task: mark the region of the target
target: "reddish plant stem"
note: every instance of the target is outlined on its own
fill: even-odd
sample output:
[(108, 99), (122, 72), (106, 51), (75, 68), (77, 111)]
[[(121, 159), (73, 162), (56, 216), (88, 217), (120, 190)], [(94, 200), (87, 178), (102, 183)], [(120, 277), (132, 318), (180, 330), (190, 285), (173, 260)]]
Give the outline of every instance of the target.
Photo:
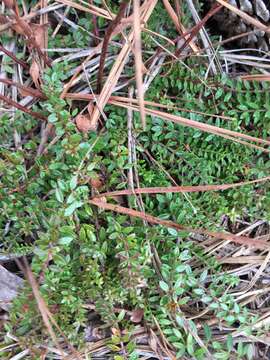
[(209, 11), (203, 19), (190, 30), (183, 34), (182, 37), (185, 38), (185, 36), (190, 35), (189, 37), (184, 43), (181, 47), (181, 48), (176, 51), (174, 55), (179, 56), (184, 48), (187, 46), (209, 19), (219, 11), (221, 10), (222, 6), (222, 5), (215, 4)]
[(29, 67), (27, 63), (22, 60), (18, 59), (13, 53), (6, 49), (1, 45), (0, 46), (0, 50), (17, 63), (21, 65), (23, 68), (28, 69)]
[[(94, 45), (97, 46), (99, 41), (98, 39), (99, 37), (99, 31), (98, 26), (97, 17), (94, 13), (92, 16), (93, 28), (93, 32), (96, 38), (94, 38)], [(90, 5), (93, 5), (93, 0), (89, 0)]]
[(1, 100), (10, 105), (30, 115), (39, 120), (45, 121), (48, 119), (45, 116), (37, 112), (35, 112), (23, 106), (9, 98), (0, 94), (0, 100)]
[(20, 83), (15, 82), (9, 79), (0, 78), (0, 83), (3, 83), (9, 85), (14, 86), (28, 93), (28, 95), (45, 100), (47, 99), (46, 96), (39, 90), (31, 88), (33, 87), (28, 87), (20, 84)]
[(102, 81), (105, 62), (107, 49), (108, 47), (111, 36), (115, 28), (117, 27), (121, 20), (124, 16), (125, 10), (128, 4), (128, 2), (124, 0), (123, 0), (120, 5), (118, 13), (116, 17), (112, 20), (105, 33), (103, 44), (101, 52), (100, 59), (99, 69), (97, 77), (97, 94), (100, 94), (102, 87)]
[(24, 33), (23, 35), (27, 38), (28, 42), (28, 46), (30, 49), (32, 48), (36, 49), (37, 52), (40, 57), (43, 58), (44, 62), (47, 66), (51, 67), (52, 60), (48, 58), (44, 52), (41, 49), (37, 43), (33, 32), (29, 24), (24, 20), (20, 17), (19, 12), (18, 4), (15, 2), (14, 14), (18, 25), (22, 29)]

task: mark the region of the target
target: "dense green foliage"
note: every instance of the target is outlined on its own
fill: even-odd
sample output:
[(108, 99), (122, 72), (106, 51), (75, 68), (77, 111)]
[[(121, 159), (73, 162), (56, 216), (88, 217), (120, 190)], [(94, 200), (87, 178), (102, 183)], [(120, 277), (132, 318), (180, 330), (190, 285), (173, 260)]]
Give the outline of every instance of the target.
[[(85, 328), (88, 324), (88, 310), (86, 304), (94, 304), (96, 312), (106, 324), (119, 331), (119, 336), (114, 334), (109, 345), (118, 360), (122, 359), (120, 343), (124, 341), (130, 360), (138, 359), (132, 334), (136, 324), (130, 319), (129, 311), (143, 309), (145, 324), (159, 327), (173, 347), (179, 359), (183, 356), (199, 359), (209, 359), (207, 348), (218, 359), (251, 359), (252, 353), (249, 343), (234, 343), (231, 336), (218, 341), (206, 321), (200, 329), (195, 316), (205, 311), (209, 318), (218, 318), (216, 325), (224, 329), (233, 328), (253, 335), (252, 325), (256, 319), (249, 307), (238, 304), (231, 293), (237, 289), (239, 279), (227, 273), (214, 256), (208, 254), (189, 234), (160, 226), (152, 226), (137, 219), (101, 210), (88, 203), (97, 190), (92, 185), (92, 180), (103, 178), (100, 192), (128, 188), (128, 156), (127, 114), (125, 109), (109, 105), (105, 109), (107, 119), (104, 130), (99, 133), (81, 134), (76, 127), (73, 119), (85, 104), (60, 99), (64, 81), (70, 76), (71, 63), (56, 64), (43, 75), (43, 90), (48, 99), (38, 103), (35, 110), (42, 111), (55, 126), (56, 141), (49, 142), (42, 156), (36, 156), (40, 140), (40, 122), (17, 111), (12, 123), (8, 114), (0, 118), (0, 227), (2, 252), (28, 256), (34, 273), (39, 282), (41, 293), (58, 323), (72, 344), (82, 348), (85, 342)], [(134, 114), (133, 132), (136, 141), (137, 169), (141, 187), (158, 186), (214, 184), (229, 183), (255, 179), (268, 175), (270, 166), (269, 155), (252, 148), (222, 138), (168, 122), (156, 117), (147, 117), (147, 129), (142, 132), (139, 114)], [(147, 91), (146, 99), (169, 106), (166, 111), (195, 120), (264, 138), (269, 137), (270, 125), (269, 86), (220, 77), (203, 80), (206, 70), (202, 62), (196, 58), (185, 63), (180, 62), (165, 66)], [(222, 219), (225, 215), (233, 223), (238, 218), (249, 221), (259, 218), (269, 220), (270, 195), (266, 184), (242, 187), (233, 190), (189, 194), (143, 195), (145, 211), (163, 219), (170, 219), (189, 227), (222, 230)], [(27, 285), (22, 294), (15, 300), (9, 321), (4, 328), (19, 337), (21, 346), (30, 346), (45, 340), (48, 336), (30, 289)], [(49, 42), (49, 47), (87, 47), (92, 27), (89, 14), (76, 20), (79, 28), (66, 30), (65, 37), (61, 33)], [(167, 16), (160, 15), (163, 10), (159, 3), (148, 25), (152, 30), (173, 38), (174, 31), (166, 28)], [(23, 138), (21, 148), (15, 149), (13, 138), (15, 129)], [(145, 32), (143, 38), (150, 51), (154, 43), (152, 36)], [(120, 201), (137, 209), (137, 201), (131, 196)], [(133, 64), (128, 63), (125, 71), (133, 73)], [(99, 19), (99, 27), (103, 28), (105, 20)], [(126, 330), (126, 335), (122, 338), (119, 330)], [(71, 8), (71, 14), (76, 18), (77, 12)], [(227, 118), (216, 118), (213, 113)], [(178, 110), (169, 108), (176, 105)]]
[[(150, 325), (157, 321), (180, 357), (185, 353), (200, 359), (208, 355), (191, 334), (197, 333), (195, 322), (186, 320), (182, 309), (196, 303), (201, 310), (205, 308), (225, 324), (247, 328), (255, 320), (247, 308), (242, 308), (225, 289), (234, 288), (239, 281), (234, 277), (218, 275), (221, 269), (214, 258), (205, 255), (203, 250), (187, 239), (187, 234), (160, 227), (142, 226), (142, 221), (96, 209), (87, 202), (92, 192), (90, 180), (102, 175), (105, 179), (103, 190), (127, 188), (128, 153), (125, 109), (107, 107), (108, 119), (105, 133), (81, 135), (70, 120), (77, 112), (74, 105), (59, 99), (64, 75), (62, 67), (56, 67), (44, 76), (46, 84), (43, 88), (49, 99), (41, 105), (50, 122), (55, 124), (58, 141), (49, 145), (42, 156), (35, 158), (39, 136), (27, 136), (37, 125), (37, 121), (18, 113), (13, 125), (26, 137), (21, 150), (15, 151), (10, 141), (13, 130), (5, 116), (1, 118), (1, 135), (8, 143), (1, 147), (1, 228), (5, 248), (8, 252), (32, 255), (32, 271), (41, 278), (40, 291), (68, 338), (75, 344), (83, 344), (84, 328), (87, 324), (87, 311), (82, 305), (95, 302), (96, 310), (104, 321), (117, 328), (127, 329), (132, 333), (133, 325), (122, 310), (118, 315), (113, 308), (143, 309), (145, 319)], [(146, 132), (141, 132), (139, 117), (135, 115), (134, 132), (136, 136), (138, 162), (137, 167), (141, 186), (166, 186), (171, 184), (168, 174), (179, 184), (204, 184), (234, 182), (264, 176), (270, 164), (268, 157), (255, 150), (218, 137), (169, 123), (157, 118), (149, 118)], [(224, 120), (179, 111), (175, 113), (201, 121), (260, 136), (267, 136), (266, 118), (268, 109), (261, 111), (269, 95), (267, 89), (238, 82), (236, 96), (231, 80), (219, 79), (206, 86), (198, 80), (201, 73), (190, 75), (182, 66), (175, 66), (168, 76), (155, 80), (148, 93), (148, 98), (169, 105), (183, 106), (187, 109), (230, 116), (232, 120)], [(173, 219), (182, 224), (218, 229), (222, 214), (233, 220), (237, 217), (252, 219), (255, 215), (268, 218), (269, 196), (263, 186), (247, 186), (240, 189), (216, 193), (202, 193), (185, 196), (170, 194), (144, 197), (146, 211), (164, 219)], [(25, 336), (31, 330), (31, 343), (44, 336), (42, 323), (28, 289), (15, 302), (9, 328), (27, 342)], [(210, 328), (205, 325), (202, 335), (207, 347), (213, 349), (218, 359), (229, 359), (231, 351), (238, 351), (241, 359), (249, 350), (248, 345), (235, 350), (230, 338), (223, 344), (212, 340)], [(154, 265), (153, 246), (161, 262), (161, 273)], [(131, 359), (137, 358), (132, 341), (129, 346)], [(117, 353), (119, 339), (113, 337), (113, 348)], [(155, 163), (148, 157), (149, 153), (155, 159)], [(22, 306), (28, 309), (23, 315)]]

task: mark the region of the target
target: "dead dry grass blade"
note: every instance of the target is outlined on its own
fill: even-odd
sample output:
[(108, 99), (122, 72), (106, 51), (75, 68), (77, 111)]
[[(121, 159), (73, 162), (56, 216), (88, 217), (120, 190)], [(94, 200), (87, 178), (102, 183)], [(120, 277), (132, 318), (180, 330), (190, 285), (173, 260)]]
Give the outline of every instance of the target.
[(0, 83), (2, 83), (13, 86), (17, 87), (20, 91), (21, 89), (21, 95), (24, 96), (30, 96), (38, 98), (45, 100), (46, 98), (46, 97), (40, 90), (30, 87), (23, 85), (22, 85), (19, 83), (6, 78), (0, 78)]
[(267, 26), (260, 22), (260, 21), (249, 15), (243, 11), (232, 5), (228, 2), (223, 0), (216, 0), (217, 2), (225, 7), (231, 11), (235, 14), (241, 17), (245, 22), (250, 24), (254, 26), (256, 28), (262, 31), (266, 32), (270, 32), (270, 27)]
[(87, 4), (89, 5), (87, 7), (76, 2), (74, 2), (70, 0), (55, 0), (58, 2), (68, 6), (76, 9), (82, 11), (105, 18), (111, 20), (114, 15), (109, 12), (108, 11), (98, 7), (91, 4)]
[(0, 51), (1, 51), (11, 58), (14, 61), (19, 64), (24, 68), (27, 69), (29, 68), (29, 66), (26, 62), (22, 60), (17, 58), (16, 55), (15, 55), (11, 52), (5, 48), (1, 45), (0, 46)]
[(40, 313), (42, 317), (44, 324), (46, 327), (51, 338), (56, 346), (59, 353), (62, 357), (62, 359), (66, 359), (66, 355), (59, 343), (56, 335), (53, 329), (52, 324), (58, 330), (72, 354), (74, 355), (76, 360), (83, 360), (80, 354), (73, 346), (69, 341), (56, 322), (49, 309), (46, 303), (41, 295), (39, 290), (39, 286), (29, 265), (27, 259), (23, 256), (23, 265), (16, 259), (17, 266), (21, 269), (30, 285)]
[[(104, 41), (103, 39), (96, 47), (92, 49), (91, 54), (84, 60), (82, 64), (78, 66), (72, 77), (65, 85), (61, 95), (61, 98), (65, 98), (66, 94), (76, 81), (78, 78), (80, 73), (83, 69), (84, 67), (90, 59), (101, 52), (103, 47)], [(116, 27), (111, 36), (115, 36), (122, 32), (131, 24), (132, 24), (133, 14), (127, 18), (122, 18), (122, 20), (120, 24)], [(147, 3), (145, 2), (141, 7), (141, 13), (146, 10), (146, 7)]]
[(182, 34), (183, 32), (183, 30), (180, 25), (179, 19), (176, 13), (168, 0), (163, 0), (163, 4), (167, 12), (176, 28), (179, 33)]
[(46, 121), (47, 119), (45, 116), (37, 112), (35, 112), (29, 109), (24, 106), (23, 106), (9, 98), (0, 94), (0, 100), (1, 100), (6, 103), (12, 106), (13, 107), (17, 108), (17, 109), (22, 111), (22, 112), (26, 113), (39, 120)]
[[(100, 115), (108, 101), (111, 94), (115, 86), (116, 85), (121, 74), (128, 56), (130, 52), (133, 41), (134, 35), (134, 30), (132, 30), (128, 36), (126, 41), (122, 48), (109, 74), (98, 99), (98, 101), (93, 111), (91, 120), (93, 123), (97, 123)], [(155, 7), (157, 0), (148, 0), (146, 4), (148, 5), (143, 9), (141, 13), (142, 15), (141, 19), (143, 23), (146, 23)]]
[[(199, 33), (206, 53), (208, 58), (209, 64), (208, 69), (210, 70), (211, 69), (212, 74), (215, 75), (217, 74), (217, 69), (218, 67), (220, 73), (222, 73), (222, 67), (219, 61), (217, 56), (215, 54), (215, 50), (212, 43), (209, 35), (204, 26), (201, 26)], [(199, 26), (199, 24), (204, 22), (200, 19), (200, 16), (194, 4), (193, 0), (186, 0), (186, 2), (192, 15), (194, 21), (197, 26)], [(204, 19), (205, 19), (205, 23), (214, 14), (219, 11), (222, 7), (223, 6), (219, 5), (216, 8), (214, 7), (213, 11), (210, 10)]]
[(89, 200), (89, 203), (98, 207), (104, 210), (108, 210), (112, 211), (132, 217), (136, 217), (145, 220), (150, 223), (155, 224), (162, 225), (168, 228), (173, 228), (180, 231), (185, 231), (194, 233), (201, 234), (225, 240), (228, 240), (238, 244), (254, 247), (260, 249), (269, 249), (270, 245), (265, 241), (253, 239), (248, 237), (240, 236), (235, 235), (226, 233), (209, 231), (204, 229), (195, 229), (184, 226), (176, 223), (172, 221), (160, 219), (149, 214), (139, 211), (121, 206), (108, 203), (95, 198), (96, 199)]
[[(181, 111), (184, 112), (197, 114), (209, 117), (218, 118), (226, 120), (234, 120), (234, 118), (227, 116), (214, 114), (206, 113), (200, 111), (192, 110), (187, 109), (172, 105), (157, 103), (158, 102), (149, 101), (145, 100), (144, 102), (145, 106), (148, 105), (152, 107), (162, 108), (164, 109)], [(68, 93), (64, 96), (67, 98), (75, 100), (82, 100), (89, 101), (96, 100), (93, 95), (77, 93)], [(138, 100), (136, 99), (119, 96), (111, 96), (108, 101), (108, 103), (112, 103), (113, 100), (119, 101), (130, 104), (134, 104), (136, 105), (138, 104)], [(95, 97), (98, 98), (98, 96)]]
[(181, 186), (159, 187), (151, 187), (145, 188), (129, 189), (109, 192), (98, 194), (100, 195), (95, 196), (96, 198), (103, 197), (107, 197), (124, 195), (143, 194), (150, 194), (173, 193), (184, 193), (197, 192), (218, 191), (222, 191), (238, 187), (269, 181), (270, 180), (270, 176), (261, 179), (231, 184), (209, 185), (187, 186)]
[[(210, 117), (218, 118), (228, 120), (233, 120), (233, 118), (228, 116), (212, 114), (201, 112), (202, 111), (191, 110), (172, 105), (167, 104), (163, 104), (151, 101), (144, 100), (144, 104), (147, 105), (152, 106), (154, 107), (180, 111), (197, 114), (205, 116)], [(126, 97), (114, 96), (113, 96), (109, 99), (113, 99), (122, 101), (127, 103), (138, 104), (138, 103), (137, 99), (130, 99)]]
[(135, 70), (136, 79), (137, 93), (138, 101), (139, 105), (142, 124), (144, 131), (146, 124), (146, 118), (144, 104), (144, 98), (143, 75), (143, 66), (142, 55), (141, 32), (141, 23), (140, 4), (140, 0), (133, 0), (133, 14), (134, 42), (134, 48)]
[(110, 39), (115, 29), (119, 24), (121, 20), (125, 15), (125, 11), (128, 5), (129, 4), (125, 0), (120, 3), (119, 9), (117, 15), (112, 21), (108, 27), (104, 36), (101, 52), (100, 59), (99, 67), (97, 77), (97, 93), (99, 94), (101, 91), (102, 87), (102, 83), (104, 68), (106, 57), (108, 47)]
[[(157, 110), (153, 109), (145, 108), (146, 114), (153, 115), (154, 117), (158, 117), (163, 119), (169, 121), (179, 124), (183, 126), (186, 126), (200, 130), (204, 132), (211, 133), (238, 142), (243, 143), (246, 145), (257, 148), (259, 150), (269, 153), (270, 151), (269, 149), (266, 149), (253, 144), (251, 144), (238, 139), (243, 139), (249, 141), (270, 146), (270, 141), (263, 139), (257, 138), (246, 134), (240, 133), (226, 129), (192, 120)], [(112, 101), (113, 104), (127, 108), (131, 108), (136, 111), (138, 111), (138, 107), (133, 105), (124, 104), (119, 102)]]
[(30, 268), (26, 259), (27, 258), (23, 258), (23, 262), (24, 266), (22, 267), (18, 261), (18, 264), (23, 271), (31, 287), (41, 315), (44, 323), (48, 331), (48, 332), (57, 348), (64, 357), (64, 355), (63, 351), (58, 341), (55, 333), (52, 327), (48, 314), (49, 311), (47, 306), (39, 291), (38, 285)]
[(183, 36), (185, 39), (185, 41), (183, 45), (177, 50), (176, 54), (177, 56), (181, 54), (182, 50), (191, 42), (193, 38), (197, 36), (197, 35), (209, 19), (222, 8), (220, 7), (222, 6), (215, 4), (204, 17), (202, 20), (198, 21), (198, 22), (192, 29), (187, 32), (183, 34)]
[(252, 74), (248, 75), (243, 75), (239, 78), (241, 78), (241, 80), (250, 81), (270, 81), (270, 74)]
[[(193, 120), (188, 119), (183, 117), (171, 114), (154, 109), (150, 109), (145, 106), (145, 113), (154, 117), (157, 117), (167, 121), (171, 121), (178, 124), (200, 130), (201, 131), (213, 134), (238, 143), (254, 148), (263, 152), (269, 153), (270, 150), (254, 144), (248, 142), (248, 141), (262, 144), (270, 146), (270, 141), (234, 131), (228, 129), (222, 128), (212, 125), (207, 124)], [(134, 104), (134, 105), (127, 103), (132, 101), (127, 100), (129, 98), (115, 97), (117, 96), (112, 96), (108, 98), (107, 103), (122, 107), (136, 111), (139, 111), (139, 107)], [(67, 93), (64, 97), (75, 100), (93, 101), (93, 95), (78, 93)], [(121, 101), (117, 101), (114, 99), (121, 99)], [(243, 139), (247, 141), (241, 140)]]
[[(163, 0), (163, 2), (164, 6), (170, 17), (180, 35), (182, 35), (184, 36), (184, 38), (187, 42), (189, 38), (189, 35), (183, 35), (184, 34), (186, 33), (186, 29), (185, 28), (180, 22), (176, 13), (168, 0)], [(192, 39), (190, 39), (189, 44), (190, 47), (194, 53), (196, 53), (200, 52), (200, 49), (199, 48)]]
[[(63, 7), (65, 5), (60, 4), (54, 5), (56, 4), (48, 6), (46, 9), (40, 9), (36, 11), (33, 11), (33, 9), (26, 15), (21, 18), (24, 20), (29, 21), (34, 18), (42, 14), (48, 13), (55, 10)], [(10, 28), (16, 24), (16, 20), (14, 18), (10, 19), (8, 17), (4, 17), (5, 21), (1, 22), (0, 27), (0, 33), (6, 31)]]

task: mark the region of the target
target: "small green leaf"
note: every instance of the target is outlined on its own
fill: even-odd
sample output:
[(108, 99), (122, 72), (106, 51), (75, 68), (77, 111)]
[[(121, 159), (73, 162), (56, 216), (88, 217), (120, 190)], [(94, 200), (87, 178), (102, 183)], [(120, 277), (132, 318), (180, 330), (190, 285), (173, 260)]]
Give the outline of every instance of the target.
[(168, 231), (170, 235), (177, 237), (178, 235), (178, 233), (176, 229), (172, 228), (168, 228)]
[(229, 315), (225, 317), (225, 320), (229, 323), (231, 324), (232, 323), (235, 321), (235, 317), (233, 315)]
[(56, 198), (59, 202), (63, 203), (64, 199), (63, 193), (62, 192), (60, 188), (56, 188), (55, 194)]
[(119, 312), (117, 319), (119, 320), (117, 321), (122, 321), (124, 319), (125, 315), (125, 313), (126, 313), (124, 309), (122, 309), (120, 313)]
[(207, 295), (206, 295), (201, 298), (202, 302), (207, 303), (211, 302), (212, 301), (212, 297), (211, 297)]
[(189, 333), (187, 337), (187, 350), (190, 355), (193, 355), (194, 351), (194, 341), (192, 335)]
[(48, 116), (48, 120), (50, 123), (54, 123), (57, 122), (58, 119), (56, 114), (54, 113), (53, 113)]
[(65, 237), (60, 238), (58, 242), (59, 244), (64, 245), (68, 245), (73, 241), (73, 237), (69, 236), (65, 236)]
[(193, 291), (196, 295), (200, 296), (204, 294), (204, 290), (201, 288), (196, 288), (198, 289), (194, 289)]
[(212, 336), (212, 332), (210, 327), (206, 324), (204, 326), (204, 331), (207, 342), (208, 341), (210, 340)]
[(205, 270), (204, 270), (202, 274), (200, 276), (200, 282), (204, 282), (206, 280), (208, 273), (207, 269)]
[(75, 210), (83, 205), (83, 202), (81, 201), (74, 201), (70, 206), (65, 209), (64, 215), (67, 216), (71, 216)]
[(232, 93), (228, 92), (225, 96), (224, 98), (224, 102), (228, 102), (231, 98), (232, 97)]
[(160, 288), (165, 292), (168, 292), (169, 291), (169, 287), (167, 283), (163, 281), (160, 281), (159, 284)]
[(220, 98), (223, 94), (223, 89), (221, 88), (219, 88), (216, 93), (215, 96), (215, 98), (216, 100)]
[(187, 266), (184, 264), (180, 264), (182, 265), (178, 265), (175, 270), (177, 271), (175, 272), (180, 272), (178, 273), (183, 272), (185, 271)]
[(184, 327), (184, 322), (183, 318), (178, 315), (177, 314), (175, 318), (177, 323), (180, 327)]
[(76, 175), (72, 177), (70, 181), (70, 189), (73, 190), (76, 188), (77, 184), (77, 175)]
[(173, 328), (173, 331), (176, 337), (182, 339), (183, 337), (181, 333), (177, 328)]
[(233, 348), (233, 339), (231, 334), (228, 334), (226, 344), (228, 351), (231, 352)]

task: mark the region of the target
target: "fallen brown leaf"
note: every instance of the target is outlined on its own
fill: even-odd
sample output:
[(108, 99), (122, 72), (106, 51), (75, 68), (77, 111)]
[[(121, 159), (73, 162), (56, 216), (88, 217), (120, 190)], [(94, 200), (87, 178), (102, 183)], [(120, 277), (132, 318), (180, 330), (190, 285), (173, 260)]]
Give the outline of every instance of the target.
[(40, 86), (40, 71), (38, 63), (34, 60), (33, 60), (29, 71), (30, 75), (31, 76), (34, 83), (37, 88), (41, 87)]
[(143, 317), (144, 313), (145, 312), (141, 309), (135, 309), (137, 310), (133, 310), (130, 319), (133, 323), (140, 323)]
[(94, 105), (92, 101), (90, 101), (87, 107), (87, 110), (90, 117), (91, 117), (94, 107)]
[(104, 185), (103, 182), (100, 177), (97, 176), (96, 178), (92, 178), (90, 179), (90, 183), (93, 188), (97, 190), (100, 190), (103, 186)]
[(46, 24), (37, 24), (31, 23), (33, 24), (30, 24), (33, 31), (33, 32), (37, 45), (42, 49), (46, 48), (45, 47), (45, 36), (46, 30), (48, 25)]
[(97, 123), (93, 123), (89, 115), (77, 115), (75, 122), (76, 122), (76, 127), (77, 125), (78, 130), (84, 133), (86, 133), (89, 131), (96, 131), (97, 127)]
[(11, 26), (14, 31), (19, 35), (23, 35), (25, 34), (24, 29), (20, 24), (16, 23), (15, 23)]

